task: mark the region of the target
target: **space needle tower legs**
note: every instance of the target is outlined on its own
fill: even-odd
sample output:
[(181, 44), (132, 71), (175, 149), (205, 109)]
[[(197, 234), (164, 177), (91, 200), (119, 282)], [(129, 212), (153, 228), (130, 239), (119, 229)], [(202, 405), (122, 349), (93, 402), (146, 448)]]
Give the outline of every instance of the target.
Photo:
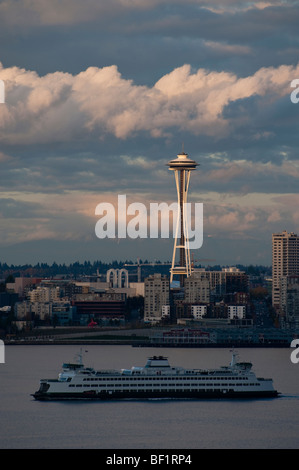
[[(172, 282), (174, 275), (180, 275), (180, 285), (183, 286), (185, 277), (189, 277), (191, 273), (191, 266), (188, 230), (187, 197), (190, 179), (191, 171), (196, 169), (197, 163), (189, 158), (186, 153), (182, 152), (181, 154), (178, 154), (176, 159), (170, 161), (168, 164), (170, 170), (174, 170), (178, 201), (178, 209), (176, 229), (171, 269), (170, 272), (170, 282)], [(179, 266), (176, 266), (176, 251), (179, 250)]]

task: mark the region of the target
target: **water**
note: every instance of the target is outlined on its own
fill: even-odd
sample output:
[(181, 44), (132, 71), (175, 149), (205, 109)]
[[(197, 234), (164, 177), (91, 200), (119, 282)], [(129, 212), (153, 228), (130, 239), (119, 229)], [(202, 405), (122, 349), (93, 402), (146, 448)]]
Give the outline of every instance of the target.
[[(5, 346), (5, 364), (0, 364), (0, 410), (1, 416), (0, 449), (242, 449), (297, 449), (299, 445), (299, 364), (293, 364), (290, 359), (291, 349), (239, 349), (240, 360), (252, 362), (257, 376), (273, 377), (275, 388), (283, 395), (278, 399), (244, 400), (159, 400), (92, 402), (37, 402), (29, 395), (39, 388), (39, 378), (56, 378), (63, 362), (73, 360), (79, 350), (78, 346)], [(93, 346), (85, 347), (84, 363), (95, 368), (126, 368), (144, 365), (147, 357), (154, 354), (167, 356), (172, 365), (202, 368), (227, 365), (232, 357), (229, 349), (170, 349), (134, 348), (127, 346)]]

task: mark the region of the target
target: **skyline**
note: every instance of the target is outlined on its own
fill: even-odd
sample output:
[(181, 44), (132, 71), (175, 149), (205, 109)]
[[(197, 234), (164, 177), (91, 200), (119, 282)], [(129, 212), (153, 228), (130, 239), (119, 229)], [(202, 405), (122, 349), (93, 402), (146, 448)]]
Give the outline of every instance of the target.
[(278, 231), (299, 232), (298, 157), (298, 121), (299, 105), (291, 101), (292, 81), (299, 78), (298, 46), (299, 42), (298, 24), (299, 10), (296, 1), (240, 2), (235, 0), (204, 2), (200, 0), (175, 1), (114, 0), (109, 2), (65, 0), (59, 2), (25, 1), (21, 4), (9, 0), (0, 2), (0, 78), (5, 82), (5, 104), (0, 104), (0, 261), (10, 264), (71, 263), (77, 261), (143, 259), (167, 261), (172, 257), (173, 239), (100, 240), (95, 236), (96, 206), (104, 201), (116, 204), (117, 196), (125, 194), (129, 202), (176, 202), (175, 184), (166, 164), (180, 152), (183, 142), (186, 153), (200, 165), (190, 182), (189, 201), (204, 204), (203, 246), (194, 252), (194, 259), (214, 259), (214, 265), (271, 265), (271, 236)]

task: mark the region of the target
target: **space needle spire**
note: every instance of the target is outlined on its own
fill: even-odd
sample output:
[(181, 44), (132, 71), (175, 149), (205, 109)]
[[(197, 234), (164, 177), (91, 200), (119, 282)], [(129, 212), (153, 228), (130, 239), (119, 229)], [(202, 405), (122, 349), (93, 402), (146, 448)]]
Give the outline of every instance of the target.
[[(185, 277), (189, 277), (191, 273), (191, 265), (189, 244), (187, 212), (186, 208), (188, 191), (190, 179), (191, 171), (195, 170), (198, 165), (195, 161), (191, 160), (185, 152), (184, 153), (184, 146), (181, 153), (177, 155), (177, 158), (168, 162), (169, 170), (174, 171), (177, 192), (178, 204), (178, 209), (176, 229), (172, 261), (172, 265), (170, 271), (170, 282), (173, 282), (173, 275), (180, 275), (180, 285), (183, 286)], [(179, 266), (176, 265), (176, 253), (179, 249)]]

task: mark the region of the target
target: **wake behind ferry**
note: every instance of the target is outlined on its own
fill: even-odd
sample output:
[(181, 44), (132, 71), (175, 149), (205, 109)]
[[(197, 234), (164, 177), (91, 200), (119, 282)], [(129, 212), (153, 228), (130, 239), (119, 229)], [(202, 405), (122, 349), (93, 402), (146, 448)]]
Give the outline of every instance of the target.
[(41, 379), (39, 390), (32, 395), (36, 400), (97, 400), (130, 399), (172, 398), (176, 399), (189, 398), (193, 399), (222, 398), (260, 398), (277, 397), (278, 393), (273, 387), (272, 379), (258, 378), (252, 370), (252, 364), (248, 362), (236, 362), (237, 355), (233, 350), (231, 363), (218, 369), (186, 369), (182, 367), (173, 367), (168, 363), (168, 358), (161, 356), (150, 357), (144, 367), (134, 367), (130, 369), (112, 370), (98, 370), (82, 365), (82, 352), (79, 353), (77, 363), (64, 363), (57, 379)]

